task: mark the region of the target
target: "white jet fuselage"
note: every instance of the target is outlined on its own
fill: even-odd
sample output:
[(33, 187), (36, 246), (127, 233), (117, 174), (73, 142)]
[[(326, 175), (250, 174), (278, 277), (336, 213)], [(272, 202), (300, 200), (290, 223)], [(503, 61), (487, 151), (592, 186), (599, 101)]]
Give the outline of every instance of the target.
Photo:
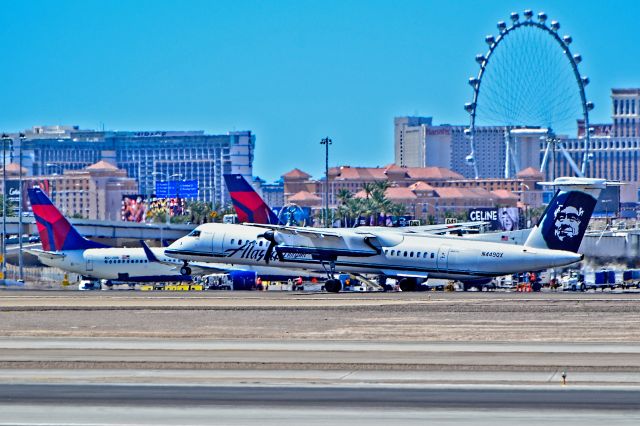
[[(303, 236), (280, 236), (281, 240), (270, 257), (270, 265), (319, 271), (324, 269), (319, 259), (333, 260), (336, 272), (345, 272), (454, 279), (471, 279), (495, 276), (567, 265), (582, 260), (582, 255), (567, 251), (534, 248), (509, 244), (469, 240), (457, 237), (407, 235), (394, 232), (376, 231), (369, 245), (363, 243), (363, 231), (356, 229), (330, 230), (341, 234), (340, 244), (336, 245), (331, 238), (307, 238)], [(196, 228), (200, 231), (198, 236), (189, 235), (180, 239), (167, 248), (166, 255), (188, 261), (220, 262), (249, 265), (264, 265), (269, 242), (264, 237), (265, 229), (253, 226), (218, 224), (206, 224)], [(318, 251), (315, 255), (310, 252), (294, 252), (296, 247), (312, 247)], [(279, 259), (275, 250), (280, 250), (283, 258)]]
[(169, 277), (177, 277), (181, 275), (179, 271), (182, 262), (176, 259), (165, 256), (163, 248), (153, 248), (153, 253), (164, 262), (171, 262), (168, 264), (148, 261), (146, 254), (142, 248), (97, 248), (81, 250), (68, 250), (56, 253), (60, 256), (47, 256), (47, 253), (37, 254), (40, 261), (47, 266), (56, 267), (65, 271), (71, 272), (95, 279), (116, 280), (133, 280), (138, 279), (142, 281), (158, 279), (165, 279)]

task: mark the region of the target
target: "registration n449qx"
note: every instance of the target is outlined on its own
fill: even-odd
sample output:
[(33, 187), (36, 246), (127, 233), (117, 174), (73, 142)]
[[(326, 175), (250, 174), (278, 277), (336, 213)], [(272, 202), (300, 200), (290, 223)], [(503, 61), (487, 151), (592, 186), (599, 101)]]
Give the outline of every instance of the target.
[(328, 278), (325, 284), (325, 290), (337, 292), (341, 289), (340, 281), (334, 278), (334, 272), (377, 274), (399, 279), (403, 291), (415, 289), (418, 281), (434, 277), (471, 282), (508, 274), (537, 270), (568, 265), (579, 261), (584, 257), (577, 253), (600, 192), (608, 183), (602, 179), (564, 177), (543, 184), (556, 186), (557, 190), (543, 215), (523, 245), (482, 241), (460, 237), (405, 233), (377, 228), (313, 228), (250, 224), (239, 225), (227, 224), (202, 224), (188, 235), (174, 242), (164, 253), (184, 261), (182, 273), (189, 273), (189, 261), (219, 262), (249, 265), (277, 264), (281, 266), (314, 271), (326, 271)]

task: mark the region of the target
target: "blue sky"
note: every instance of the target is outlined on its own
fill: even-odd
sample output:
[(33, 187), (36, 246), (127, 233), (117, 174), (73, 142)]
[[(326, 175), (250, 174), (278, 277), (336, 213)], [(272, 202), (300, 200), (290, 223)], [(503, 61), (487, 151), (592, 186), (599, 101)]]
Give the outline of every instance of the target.
[(461, 106), (472, 96), (466, 79), (477, 72), (474, 54), (486, 51), (484, 36), (496, 32), (495, 22), (508, 19), (510, 11), (542, 10), (562, 24), (561, 33), (574, 36), (573, 50), (582, 54), (581, 72), (592, 79), (586, 94), (596, 105), (591, 121), (610, 121), (610, 87), (640, 87), (640, 37), (636, 22), (640, 12), (639, 1), (598, 2), (594, 1), (331, 1), (93, 1), (3, 1), (0, 28), (2, 108), (0, 128), (12, 132), (39, 124), (76, 124), (82, 127), (121, 130), (183, 130), (202, 129), (214, 133), (248, 129), (256, 133), (257, 143), (254, 174), (271, 181), (296, 166), (320, 178), (324, 169), (324, 152), (319, 140), (328, 134), (333, 140), (330, 163), (372, 166), (393, 163), (393, 117), (401, 115), (432, 115), (436, 123), (466, 124), (468, 117)]

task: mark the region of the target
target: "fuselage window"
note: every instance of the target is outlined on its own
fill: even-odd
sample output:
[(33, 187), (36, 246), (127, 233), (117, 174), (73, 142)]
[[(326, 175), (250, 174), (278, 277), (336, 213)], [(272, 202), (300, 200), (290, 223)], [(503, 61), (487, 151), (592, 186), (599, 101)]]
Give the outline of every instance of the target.
[(413, 257), (414, 253), (415, 252), (410, 252), (410, 257)]
[(407, 257), (407, 251), (404, 252), (404, 257)]
[(387, 255), (388, 254), (388, 250), (384, 250), (384, 254)]
[(433, 259), (435, 257), (435, 253), (431, 253), (431, 256), (429, 256)]
[(391, 253), (392, 256), (395, 255), (395, 250), (392, 250)]
[(259, 241), (259, 246), (262, 247), (263, 243), (262, 241)]
[(230, 244), (234, 244), (235, 240), (236, 239), (231, 239)]
[(241, 245), (242, 245), (242, 240), (240, 240), (242, 239), (238, 240), (238, 244)]

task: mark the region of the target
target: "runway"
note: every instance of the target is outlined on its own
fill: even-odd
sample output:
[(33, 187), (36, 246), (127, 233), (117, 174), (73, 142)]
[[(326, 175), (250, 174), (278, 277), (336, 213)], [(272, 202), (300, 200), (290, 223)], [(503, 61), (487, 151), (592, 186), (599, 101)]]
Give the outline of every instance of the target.
[(123, 425), (192, 425), (215, 424), (241, 425), (326, 424), (345, 425), (354, 423), (376, 425), (390, 424), (413, 425), (429, 423), (458, 425), (471, 423), (480, 425), (547, 424), (591, 425), (606, 424), (638, 424), (640, 414), (637, 410), (640, 391), (625, 389), (537, 389), (480, 387), (475, 389), (443, 387), (420, 388), (402, 387), (367, 387), (269, 386), (265, 387), (245, 386), (204, 387), (182, 386), (25, 385), (0, 385), (1, 425)]
[(640, 424), (640, 330), (636, 295), (608, 294), (589, 295), (449, 294), (314, 294), (216, 293), (177, 295), (106, 292), (91, 293), (1, 292), (0, 315), (0, 425), (196, 425), (369, 424), (376, 425), (453, 424), (509, 425), (560, 424), (567, 425)]
[(546, 409), (637, 410), (639, 406), (640, 389), (565, 389), (545, 387), (530, 389), (511, 387), (502, 388), (490, 387), (471, 388), (467, 387), (405, 387), (369, 386), (365, 387), (281, 386), (214, 386), (92, 385), (35, 385), (5, 384), (0, 386), (0, 404), (24, 403), (62, 405), (74, 405), (81, 401), (87, 404), (129, 406), (221, 406), (250, 407), (255, 406), (320, 408), (324, 407), (339, 408), (362, 407), (424, 409), (429, 408), (464, 407), (470, 409), (502, 408), (507, 409), (529, 409), (533, 406), (540, 406)]

